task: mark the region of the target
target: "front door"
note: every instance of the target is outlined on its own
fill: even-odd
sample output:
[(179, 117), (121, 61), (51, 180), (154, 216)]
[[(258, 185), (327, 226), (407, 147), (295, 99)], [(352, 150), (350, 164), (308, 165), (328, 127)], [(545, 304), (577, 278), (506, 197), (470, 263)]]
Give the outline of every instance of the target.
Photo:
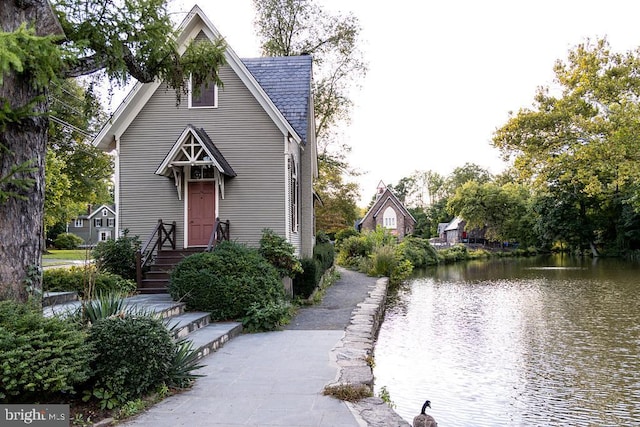
[(188, 246), (207, 246), (215, 223), (215, 186), (213, 181), (192, 181), (188, 183)]

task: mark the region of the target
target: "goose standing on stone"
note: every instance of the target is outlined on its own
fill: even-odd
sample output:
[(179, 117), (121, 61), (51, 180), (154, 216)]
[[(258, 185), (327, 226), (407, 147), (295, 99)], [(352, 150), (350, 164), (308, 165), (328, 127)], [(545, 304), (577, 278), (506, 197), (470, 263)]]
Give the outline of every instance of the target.
[(431, 408), (430, 404), (430, 400), (426, 400), (426, 401), (422, 407), (421, 413), (413, 419), (413, 427), (437, 427), (437, 423), (434, 418), (430, 415), (426, 414), (425, 411), (427, 407)]

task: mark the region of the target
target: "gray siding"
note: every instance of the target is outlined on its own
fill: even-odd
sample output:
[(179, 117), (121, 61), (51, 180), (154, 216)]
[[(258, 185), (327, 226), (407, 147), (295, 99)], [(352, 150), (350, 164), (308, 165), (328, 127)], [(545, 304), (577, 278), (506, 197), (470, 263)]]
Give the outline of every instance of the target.
[(284, 136), (230, 67), (223, 67), (220, 74), (225, 86), (219, 89), (218, 109), (188, 109), (187, 95), (183, 96), (182, 103), (176, 107), (175, 92), (162, 84), (121, 138), (120, 147), (120, 223), (122, 229), (129, 229), (132, 235), (139, 235), (144, 242), (160, 218), (167, 222), (176, 221), (178, 226), (177, 244), (180, 248), (184, 241), (184, 212), (183, 201), (178, 200), (176, 188), (172, 179), (154, 173), (188, 123), (204, 129), (237, 174), (235, 178), (227, 179), (225, 185), (225, 199), (219, 201), (219, 217), (231, 221), (231, 239), (254, 246), (258, 244), (262, 228), (269, 228), (285, 236)]
[(310, 140), (301, 155), (301, 169), (300, 173), (301, 203), (300, 223), (301, 257), (311, 257), (313, 254), (313, 250), (315, 234), (315, 219), (313, 201), (313, 162), (315, 162), (315, 151), (311, 144), (315, 144), (315, 140)]

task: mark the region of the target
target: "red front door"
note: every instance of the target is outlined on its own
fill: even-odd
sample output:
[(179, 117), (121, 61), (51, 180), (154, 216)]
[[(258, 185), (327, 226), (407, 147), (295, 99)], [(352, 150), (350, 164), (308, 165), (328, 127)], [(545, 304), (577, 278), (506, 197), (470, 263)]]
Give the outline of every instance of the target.
[(188, 246), (206, 246), (208, 243), (215, 224), (215, 186), (213, 181), (192, 181), (188, 183)]

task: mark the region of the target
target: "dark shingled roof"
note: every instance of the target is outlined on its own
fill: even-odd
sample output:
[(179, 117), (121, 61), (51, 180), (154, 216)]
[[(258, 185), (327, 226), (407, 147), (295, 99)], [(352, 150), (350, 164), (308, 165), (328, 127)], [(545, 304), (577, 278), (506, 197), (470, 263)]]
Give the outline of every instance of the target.
[(222, 154), (212, 141), (209, 136), (203, 128), (197, 128), (191, 124), (187, 125), (196, 132), (209, 151), (224, 170), (221, 172), (230, 177), (234, 177), (237, 175), (233, 169), (229, 164)]
[(302, 143), (306, 145), (307, 137), (309, 104), (311, 93), (312, 63), (312, 57), (308, 55), (303, 56), (269, 57), (242, 59), (242, 61), (289, 123), (302, 139)]

